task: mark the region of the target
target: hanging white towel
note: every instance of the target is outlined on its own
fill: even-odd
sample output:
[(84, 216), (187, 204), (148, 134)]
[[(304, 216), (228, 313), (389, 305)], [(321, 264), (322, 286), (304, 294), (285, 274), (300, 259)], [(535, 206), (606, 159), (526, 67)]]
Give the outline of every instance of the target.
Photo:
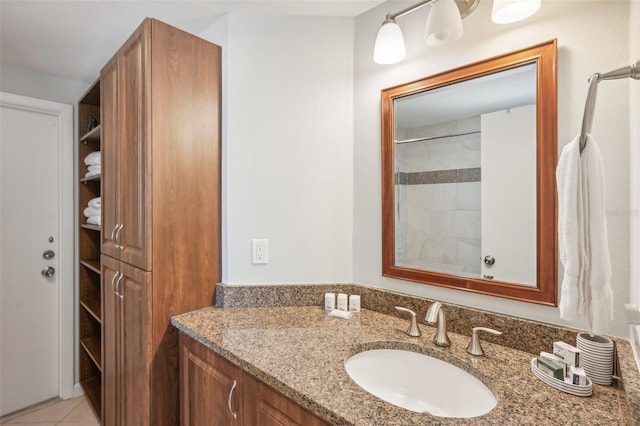
[(101, 152), (99, 151), (95, 151), (90, 153), (85, 157), (84, 161), (85, 165), (89, 166), (94, 165), (100, 165), (101, 163)]
[(101, 197), (95, 197), (88, 202), (88, 206), (91, 207), (99, 209), (101, 208)]
[(91, 216), (87, 218), (87, 223), (99, 226), (101, 226), (101, 216), (97, 215), (99, 216)]
[(579, 136), (563, 148), (556, 172), (558, 187), (559, 214), (558, 229), (560, 259), (564, 268), (559, 309), (561, 318), (572, 321), (585, 320), (590, 334), (602, 334), (606, 332), (613, 317), (613, 294), (611, 288), (611, 271), (605, 213), (604, 186), (604, 169), (599, 149), (589, 134), (585, 148), (581, 154), (579, 150)]

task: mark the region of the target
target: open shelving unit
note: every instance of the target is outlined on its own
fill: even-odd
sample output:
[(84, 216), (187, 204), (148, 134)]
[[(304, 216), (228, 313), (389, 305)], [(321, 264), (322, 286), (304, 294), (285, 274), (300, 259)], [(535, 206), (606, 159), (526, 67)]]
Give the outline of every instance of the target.
[(100, 120), (100, 84), (97, 80), (78, 102), (78, 132), (80, 136), (77, 148), (78, 161), (78, 256), (79, 332), (79, 360), (80, 382), (89, 403), (98, 418), (102, 420), (102, 357), (103, 351), (102, 334), (102, 302), (100, 252), (101, 226), (86, 223), (86, 218), (83, 213), (90, 200), (101, 195), (101, 175), (84, 177), (87, 170), (84, 160), (89, 153), (101, 150), (101, 125), (88, 129), (92, 119)]

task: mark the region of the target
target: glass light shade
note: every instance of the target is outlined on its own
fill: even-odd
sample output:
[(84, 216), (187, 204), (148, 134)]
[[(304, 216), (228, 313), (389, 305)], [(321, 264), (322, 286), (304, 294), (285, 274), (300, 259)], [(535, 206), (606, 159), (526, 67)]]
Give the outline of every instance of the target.
[(437, 0), (431, 7), (426, 24), (425, 35), (425, 40), (428, 45), (435, 46), (441, 45), (459, 39), (463, 34), (463, 30), (462, 19), (458, 8), (453, 0)]
[(404, 59), (406, 53), (403, 35), (399, 26), (392, 20), (387, 20), (381, 27), (377, 35), (374, 48), (374, 53), (373, 58), (375, 63), (382, 64), (391, 64), (396, 63)]
[(499, 24), (506, 24), (515, 22), (526, 19), (536, 13), (539, 9), (541, 5), (541, 0), (494, 0), (492, 10), (492, 21)]

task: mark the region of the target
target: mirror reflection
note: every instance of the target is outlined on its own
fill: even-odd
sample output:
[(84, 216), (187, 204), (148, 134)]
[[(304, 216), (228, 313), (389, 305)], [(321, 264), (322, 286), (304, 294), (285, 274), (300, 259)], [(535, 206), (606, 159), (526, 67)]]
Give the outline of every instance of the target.
[(381, 95), (382, 141), (382, 275), (389, 277), (547, 305), (555, 305), (557, 301), (557, 247), (555, 169), (557, 158), (557, 42), (553, 40), (383, 90)]
[(536, 64), (528, 64), (523, 66), (400, 98), (394, 100), (394, 137), (396, 182), (395, 193), (396, 210), (395, 257), (396, 265), (487, 279), (496, 279), (536, 287)]

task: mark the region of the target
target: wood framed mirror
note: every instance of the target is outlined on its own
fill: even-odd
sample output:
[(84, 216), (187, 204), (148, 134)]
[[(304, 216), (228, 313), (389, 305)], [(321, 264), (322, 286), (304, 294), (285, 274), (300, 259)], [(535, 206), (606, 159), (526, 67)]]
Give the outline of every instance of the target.
[(381, 95), (382, 131), (382, 252), (383, 276), (551, 306), (557, 305), (557, 218), (555, 172), (557, 157), (557, 42), (551, 41), (495, 57), (384, 90)]

